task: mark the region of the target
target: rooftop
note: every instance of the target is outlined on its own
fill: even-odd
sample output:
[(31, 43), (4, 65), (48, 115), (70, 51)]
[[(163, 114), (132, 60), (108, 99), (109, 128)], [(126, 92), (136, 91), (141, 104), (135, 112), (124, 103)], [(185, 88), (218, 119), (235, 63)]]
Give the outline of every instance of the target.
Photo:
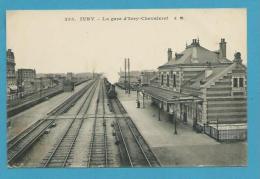
[(205, 48), (200, 45), (199, 40), (198, 41), (194, 39), (193, 38), (193, 42), (189, 45), (187, 45), (185, 50), (180, 53), (175, 53), (175, 56), (166, 63), (158, 68), (169, 66), (183, 64), (219, 64), (232, 63), (231, 61), (225, 58), (219, 58), (219, 52), (217, 51), (211, 51)]
[(209, 74), (206, 78), (206, 70), (204, 71), (203, 71), (193, 78), (184, 84), (183, 85), (184, 88), (189, 88), (198, 89), (200, 88), (200, 84), (201, 82), (205, 82), (205, 83), (216, 76), (217, 75), (219, 74), (227, 68), (228, 67), (213, 67), (215, 68), (211, 67), (213, 68), (208, 68), (207, 70), (210, 71), (210, 76)]
[[(219, 78), (224, 75), (230, 71), (235, 68), (239, 68), (246, 69), (246, 68), (243, 64), (239, 63), (233, 63), (228, 66), (222, 66), (214, 67), (210, 67), (203, 71), (193, 78), (185, 83), (184, 83), (182, 87), (186, 88), (199, 89), (205, 86), (214, 80), (214, 79)], [(208, 75), (205, 74), (208, 73)]]

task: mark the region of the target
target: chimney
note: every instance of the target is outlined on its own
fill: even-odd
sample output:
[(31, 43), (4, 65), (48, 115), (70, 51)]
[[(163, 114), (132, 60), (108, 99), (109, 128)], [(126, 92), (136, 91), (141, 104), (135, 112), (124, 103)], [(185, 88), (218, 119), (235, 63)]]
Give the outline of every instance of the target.
[(192, 41), (191, 46), (194, 47), (200, 46), (199, 41), (199, 39), (192, 39)]
[(219, 44), (219, 58), (226, 58), (226, 43), (224, 38), (221, 38), (221, 42)]
[(172, 52), (171, 48), (168, 48), (168, 61), (172, 60)]
[(240, 63), (242, 63), (241, 54), (240, 52), (236, 52), (234, 55), (234, 59), (233, 62)]

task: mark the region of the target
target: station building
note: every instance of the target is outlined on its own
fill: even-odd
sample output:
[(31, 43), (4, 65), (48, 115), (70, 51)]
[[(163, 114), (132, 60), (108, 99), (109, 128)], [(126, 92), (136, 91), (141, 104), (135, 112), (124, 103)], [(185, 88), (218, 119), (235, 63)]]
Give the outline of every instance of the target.
[(149, 86), (141, 88), (142, 92), (150, 98), (152, 102), (157, 105), (160, 109), (168, 112), (173, 121), (182, 122), (186, 124), (191, 124), (196, 131), (203, 132), (218, 140), (245, 140), (247, 136), (247, 79), (246, 66), (242, 64), (241, 54), (239, 52), (235, 53), (233, 61), (226, 58), (226, 43), (225, 39), (221, 39), (218, 51), (212, 51), (205, 48), (200, 45), (199, 39), (193, 39), (191, 44), (186, 46), (185, 50), (180, 53), (173, 54), (170, 48), (168, 50), (168, 61), (158, 68), (159, 72), (156, 78), (152, 79)]

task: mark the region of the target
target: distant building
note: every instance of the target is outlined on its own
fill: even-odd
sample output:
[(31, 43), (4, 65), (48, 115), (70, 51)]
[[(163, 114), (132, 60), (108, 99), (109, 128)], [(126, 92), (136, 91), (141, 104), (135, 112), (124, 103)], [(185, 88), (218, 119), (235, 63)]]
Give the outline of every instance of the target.
[(40, 78), (49, 77), (49, 75), (44, 73), (36, 73), (36, 78)]
[(53, 87), (60, 84), (61, 85), (65, 79), (66, 78), (66, 74), (58, 73), (37, 73), (36, 76), (35, 82), (37, 83), (35, 88), (38, 89), (39, 87), (40, 81), (42, 81), (43, 86), (46, 86), (43, 88)]
[(75, 77), (81, 79), (89, 79), (93, 78), (93, 73), (87, 72), (83, 73), (78, 73), (74, 74)]
[(6, 53), (7, 63), (7, 83), (8, 93), (9, 93), (13, 92), (17, 90), (17, 83), (15, 69), (15, 58), (14, 54), (11, 49), (8, 49)]
[(132, 71), (128, 72), (130, 73), (129, 77), (127, 72), (125, 76), (125, 72), (120, 72), (118, 73), (120, 77), (119, 78), (118, 83), (122, 85), (126, 84), (125, 83), (125, 81), (127, 85), (128, 84), (130, 79), (130, 83), (131, 85), (135, 85), (138, 84), (141, 76), (141, 72), (139, 71)]
[(34, 83), (34, 87), (36, 91), (38, 91), (53, 87), (53, 86), (57, 85), (55, 81), (54, 80), (54, 79), (47, 77), (41, 77), (39, 78), (35, 78)]
[(141, 77), (140, 75), (141, 84), (142, 86), (147, 85), (151, 84), (150, 83), (150, 80), (157, 77), (158, 73), (158, 71), (152, 70), (145, 70), (141, 71)]
[(54, 78), (66, 78), (66, 74), (64, 73), (48, 73), (43, 75), (45, 76), (43, 77)]
[(17, 74), (17, 78), (18, 86), (21, 91), (31, 92), (35, 90), (35, 83), (36, 73), (35, 69), (18, 69)]
[(74, 74), (72, 72), (68, 72), (66, 78), (67, 80), (71, 80), (72, 81), (74, 77)]
[[(152, 98), (150, 99), (159, 106), (163, 110), (173, 115), (173, 119), (177, 119), (185, 123), (191, 123), (195, 129), (204, 130), (204, 132), (217, 139), (223, 138), (230, 139), (246, 139), (247, 117), (247, 71), (246, 66), (242, 64), (241, 54), (237, 51), (232, 61), (226, 58), (226, 43), (225, 39), (221, 39), (219, 46), (219, 50), (215, 51), (211, 51), (201, 46), (198, 39), (193, 39), (192, 43), (186, 46), (186, 49), (180, 53), (172, 54), (172, 50), (168, 48), (168, 62), (158, 68), (159, 72), (156, 78), (152, 79), (149, 87), (143, 87), (144, 93)], [(222, 129), (222, 133), (217, 130)]]

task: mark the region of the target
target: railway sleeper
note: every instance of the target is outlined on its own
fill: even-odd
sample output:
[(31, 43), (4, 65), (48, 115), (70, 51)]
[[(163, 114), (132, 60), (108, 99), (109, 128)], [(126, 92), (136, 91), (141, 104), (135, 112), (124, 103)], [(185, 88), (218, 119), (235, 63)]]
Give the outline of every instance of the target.
[(103, 150), (99, 152), (93, 152), (93, 154), (101, 155), (102, 153), (102, 155), (106, 154), (110, 154), (112, 153), (107, 151), (107, 152), (108, 153), (104, 152), (104, 150)]

